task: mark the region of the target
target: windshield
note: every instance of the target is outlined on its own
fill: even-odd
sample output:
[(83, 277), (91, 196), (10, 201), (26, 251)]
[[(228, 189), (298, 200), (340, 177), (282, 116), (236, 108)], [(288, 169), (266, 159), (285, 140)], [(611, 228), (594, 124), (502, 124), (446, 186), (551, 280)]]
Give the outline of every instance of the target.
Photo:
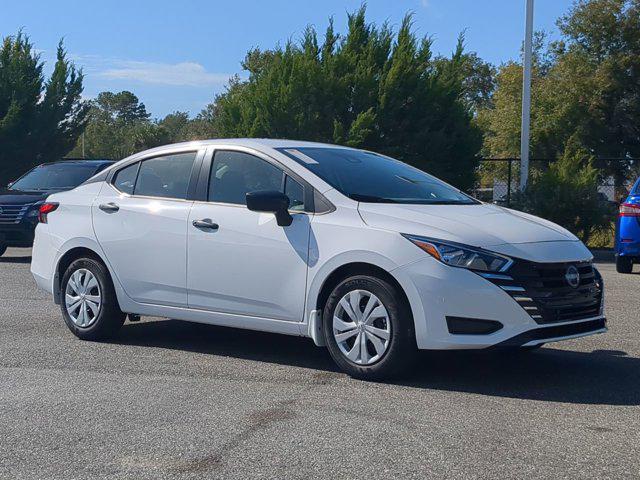
[(91, 177), (96, 172), (97, 166), (90, 164), (68, 163), (59, 163), (57, 164), (49, 164), (36, 167), (24, 175), (11, 186), (10, 190), (33, 191), (39, 191), (73, 189)]
[(380, 155), (360, 150), (344, 148), (301, 147), (277, 149), (305, 167), (343, 194), (356, 201), (378, 203), (443, 204), (477, 204), (477, 201), (432, 176), (399, 161)]

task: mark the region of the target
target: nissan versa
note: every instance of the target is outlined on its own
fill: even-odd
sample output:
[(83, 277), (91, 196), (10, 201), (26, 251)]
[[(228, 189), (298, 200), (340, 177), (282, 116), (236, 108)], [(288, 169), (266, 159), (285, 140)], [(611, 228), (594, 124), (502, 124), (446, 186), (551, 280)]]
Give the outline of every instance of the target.
[(147, 315), (310, 337), (318, 346), (327, 346), (335, 362), (352, 377), (381, 378), (400, 373), (417, 349), (483, 349), (491, 347), (534, 348), (548, 342), (605, 332), (602, 278), (593, 265), (591, 252), (569, 231), (531, 215), (480, 202), (428, 174), (386, 156), (346, 147), (286, 140), (238, 139), (186, 143), (153, 149), (122, 160), (71, 191), (52, 195), (40, 208), (31, 269), (39, 286), (52, 293), (69, 329), (81, 339), (98, 340), (117, 331), (127, 316)]

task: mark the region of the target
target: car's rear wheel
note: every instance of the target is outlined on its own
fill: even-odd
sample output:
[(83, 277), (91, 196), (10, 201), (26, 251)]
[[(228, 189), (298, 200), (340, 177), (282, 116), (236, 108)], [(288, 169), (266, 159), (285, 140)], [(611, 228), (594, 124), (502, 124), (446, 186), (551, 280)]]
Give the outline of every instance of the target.
[(330, 354), (339, 367), (351, 376), (369, 380), (377, 380), (397, 375), (408, 366), (416, 351), (415, 338), (412, 319), (408, 307), (394, 287), (383, 279), (365, 275), (349, 277), (338, 284), (330, 295), (323, 310), (323, 328), (326, 341)]
[(112, 335), (121, 327), (125, 320), (125, 315), (119, 308), (113, 285), (108, 271), (103, 264), (91, 258), (81, 258), (71, 263), (64, 274), (61, 285), (61, 310), (67, 327), (79, 338), (86, 340), (98, 340), (106, 338)]
[(633, 268), (633, 259), (629, 257), (621, 256), (616, 256), (616, 269), (618, 273), (622, 273), (627, 274), (632, 272)]
[(1, 256), (6, 252), (7, 248), (7, 246), (3, 244), (0, 244), (0, 256)]

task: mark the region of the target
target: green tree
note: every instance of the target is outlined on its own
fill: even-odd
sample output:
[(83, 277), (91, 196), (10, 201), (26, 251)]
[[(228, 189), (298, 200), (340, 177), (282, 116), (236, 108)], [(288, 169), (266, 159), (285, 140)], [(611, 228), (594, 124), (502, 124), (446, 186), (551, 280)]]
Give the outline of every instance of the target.
[(593, 159), (574, 137), (567, 142), (563, 154), (545, 172), (535, 172), (526, 190), (515, 194), (512, 201), (515, 208), (544, 218), (563, 226), (587, 243), (593, 234), (610, 228), (612, 211), (606, 199), (598, 191), (598, 170), (594, 167)]
[(177, 111), (167, 115), (157, 123), (166, 130), (169, 138), (172, 143), (184, 141), (188, 135), (187, 131), (190, 123), (189, 113), (185, 112)]
[(412, 30), (411, 16), (407, 14), (396, 34), (385, 24), (379, 27), (366, 22), (363, 8), (348, 16), (348, 31), (342, 36), (336, 33), (331, 21), (321, 44), (313, 27), (307, 28), (300, 42), (264, 51), (255, 48), (247, 54), (243, 66), (249, 73), (248, 81), (233, 79), (224, 94), (217, 97), (214, 106), (213, 127), (220, 136), (275, 137), (301, 139), (335, 143), (365, 148), (385, 153), (433, 173), (463, 189), (471, 188), (475, 181), (476, 157), (482, 142), (480, 132), (473, 122), (473, 108), (465, 95), (472, 89), (464, 84), (464, 71), (469, 69), (470, 60), (464, 53), (462, 39), (452, 57), (433, 59), (429, 37), (418, 38)]
[(136, 95), (129, 91), (123, 91), (116, 93), (106, 91), (99, 93), (95, 101), (95, 105), (106, 115), (112, 119), (120, 121), (124, 123), (132, 123), (138, 121), (144, 121), (150, 119), (150, 114), (147, 113), (145, 105), (141, 103)]
[(45, 80), (43, 73), (43, 62), (27, 36), (20, 32), (15, 36), (4, 37), (0, 49), (0, 146), (0, 184), (4, 184), (39, 163), (59, 159), (72, 149), (86, 122), (88, 106), (81, 100), (83, 75), (67, 58), (61, 41), (58, 46), (56, 60), (51, 78)]
[(216, 106), (213, 104), (209, 104), (194, 118), (190, 120), (182, 131), (182, 140), (186, 141), (206, 139), (215, 138), (219, 137), (217, 130), (215, 129), (214, 120), (216, 113)]
[(120, 159), (142, 150), (172, 142), (171, 132), (162, 125), (150, 120), (144, 104), (140, 102), (137, 96), (128, 91), (117, 92), (102, 92), (92, 101), (88, 117), (88, 121), (83, 138), (79, 139), (71, 155), (76, 156), (82, 156), (84, 143), (84, 155), (91, 158), (103, 158)]
[[(535, 157), (555, 158), (563, 154), (565, 145), (570, 138), (578, 142), (594, 157), (640, 157), (640, 0), (582, 0), (575, 2), (570, 11), (557, 22), (563, 39), (546, 46), (538, 42), (535, 59), (532, 92), (531, 154)], [(519, 156), (520, 116), (522, 73), (520, 63), (510, 62), (501, 67), (497, 76), (497, 87), (493, 96), (493, 107), (480, 111), (479, 123), (485, 132), (484, 153), (490, 156)], [(625, 177), (630, 166), (629, 162), (609, 162), (595, 161), (603, 175), (614, 175), (619, 185)]]

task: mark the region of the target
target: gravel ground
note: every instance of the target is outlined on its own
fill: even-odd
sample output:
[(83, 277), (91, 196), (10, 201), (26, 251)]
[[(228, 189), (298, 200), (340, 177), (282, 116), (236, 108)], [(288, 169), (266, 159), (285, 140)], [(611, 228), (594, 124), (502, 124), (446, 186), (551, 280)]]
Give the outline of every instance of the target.
[(35, 479), (130, 478), (134, 479), (195, 478), (539, 478), (639, 478), (640, 474), (640, 274), (620, 276), (609, 262), (598, 265), (605, 279), (609, 333), (556, 344), (518, 357), (492, 353), (425, 352), (407, 379), (396, 383), (368, 383), (351, 379), (336, 371), (326, 350), (318, 348), (306, 339), (199, 325), (170, 320), (148, 319), (124, 326), (120, 335), (109, 343), (90, 343), (75, 339), (64, 325), (58, 309), (47, 295), (37, 290), (29, 272), (29, 250), (11, 249), (0, 261), (0, 479)]

